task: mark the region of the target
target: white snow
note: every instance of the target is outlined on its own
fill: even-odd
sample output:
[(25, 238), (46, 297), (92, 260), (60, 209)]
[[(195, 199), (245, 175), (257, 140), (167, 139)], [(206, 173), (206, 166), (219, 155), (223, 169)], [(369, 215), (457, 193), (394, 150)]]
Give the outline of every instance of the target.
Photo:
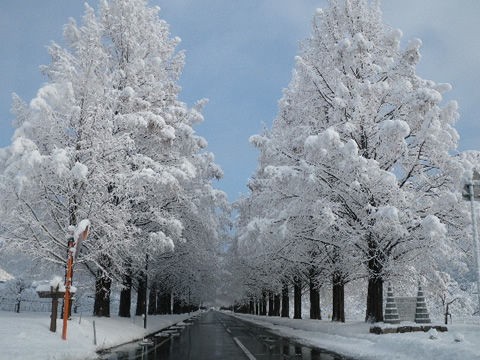
[(69, 157), (67, 150), (58, 148), (55, 148), (52, 153), (52, 161), (55, 166), (56, 171), (58, 175), (61, 175), (68, 172), (69, 170), (69, 164), (70, 160)]
[(398, 221), (399, 217), (399, 214), (398, 209), (392, 206), (380, 206), (377, 211), (376, 215), (378, 219), (382, 219), (392, 221)]
[(6, 271), (1, 268), (0, 269), (0, 283), (5, 282), (11, 280), (15, 279), (14, 278), (11, 274), (7, 273)]
[(54, 287), (55, 289), (58, 285), (58, 287), (62, 285), (64, 281), (63, 280), (60, 276), (54, 276), (52, 280), (50, 282), (50, 286)]
[(135, 92), (130, 86), (126, 86), (123, 91), (122, 94), (123, 96), (127, 98), (131, 98), (135, 96)]
[(436, 216), (432, 215), (428, 215), (422, 222), (422, 226), (426, 234), (432, 238), (436, 236), (438, 237), (445, 236), (447, 232), (446, 226), (440, 222), (440, 221)]
[(394, 46), (398, 46), (400, 43), (401, 39), (403, 36), (403, 34), (401, 30), (399, 29), (393, 29), (387, 36), (387, 40), (389, 40)]
[(173, 240), (169, 237), (165, 235), (166, 234), (161, 231), (157, 231), (159, 232), (151, 233), (149, 234), (149, 238), (151, 243), (158, 247), (163, 252), (173, 251), (175, 246)]
[(175, 138), (175, 130), (172, 126), (166, 125), (165, 126), (165, 127), (160, 130), (161, 134), (168, 140), (174, 140)]
[[(108, 348), (138, 339), (188, 318), (189, 314), (175, 315), (149, 316), (147, 329), (143, 329), (143, 321), (141, 317), (127, 318), (112, 317), (108, 318), (96, 318), (89, 316), (80, 317), (76, 315), (68, 322), (67, 335), (67, 341), (61, 340), (62, 326), (62, 319), (57, 319), (57, 333), (49, 332), (50, 320), (49, 313), (17, 313), (0, 311), (0, 360), (20, 359), (25, 360), (84, 360), (97, 358), (96, 351)], [(93, 320), (95, 322), (97, 337), (97, 347), (93, 343)]]
[[(38, 285), (35, 289), (36, 292), (47, 292), (51, 291), (52, 286), (55, 289), (57, 286), (54, 286), (50, 284), (40, 284), (42, 285)], [(58, 284), (58, 291), (61, 292), (65, 292), (65, 284), (63, 282)], [(77, 289), (75, 286), (71, 286), (70, 289), (70, 293), (76, 293)]]
[(417, 51), (421, 48), (422, 44), (422, 41), (420, 39), (416, 38), (411, 40), (410, 40), (407, 47), (408, 50), (417, 50)]
[(89, 220), (87, 219), (82, 219), (75, 229), (74, 234), (74, 240), (77, 241), (82, 233), (91, 225)]
[[(62, 277), (58, 276), (54, 276), (52, 280), (51, 279), (49, 283), (42, 283), (36, 286), (35, 289), (36, 292), (47, 292), (51, 291), (52, 288), (55, 289), (58, 287), (58, 291), (63, 292), (65, 292), (65, 287), (64, 280)], [(75, 286), (71, 286), (70, 288), (70, 292), (72, 293), (76, 293), (77, 288)]]
[(85, 181), (87, 179), (88, 171), (88, 167), (81, 163), (80, 162), (76, 162), (74, 166), (72, 167), (71, 171), (74, 178), (81, 181)]
[(480, 338), (480, 318), (469, 319), (471, 323), (461, 323), (448, 325), (449, 331), (443, 333), (434, 331), (427, 333), (419, 332), (377, 335), (369, 333), (370, 324), (360, 321), (348, 321), (344, 323), (334, 323), (328, 320), (291, 319), (285, 318), (235, 314), (239, 318), (264, 326), (282, 335), (296, 338), (301, 343), (326, 349), (357, 359), (374, 360), (387, 359), (404, 360), (419, 359), (426, 360), (430, 359), (441, 360), (467, 360), (480, 359), (480, 348), (477, 343)]
[(88, 236), (89, 229), (90, 225), (91, 225), (89, 220), (88, 219), (84, 219), (80, 221), (80, 222), (76, 227), (73, 234), (74, 239), (75, 243), (74, 247), (70, 250), (74, 256), (74, 260), (76, 261), (78, 256), (81, 249), (82, 242), (88, 239), (83, 239), (82, 234), (88, 229), (86, 236)]

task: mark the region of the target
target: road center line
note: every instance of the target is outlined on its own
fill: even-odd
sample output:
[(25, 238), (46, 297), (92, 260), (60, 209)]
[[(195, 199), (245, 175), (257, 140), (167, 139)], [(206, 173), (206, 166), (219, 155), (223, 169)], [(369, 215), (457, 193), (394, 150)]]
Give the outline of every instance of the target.
[(237, 337), (234, 337), (233, 339), (245, 354), (248, 358), (250, 360), (256, 360), (256, 359), (250, 352), (240, 341)]

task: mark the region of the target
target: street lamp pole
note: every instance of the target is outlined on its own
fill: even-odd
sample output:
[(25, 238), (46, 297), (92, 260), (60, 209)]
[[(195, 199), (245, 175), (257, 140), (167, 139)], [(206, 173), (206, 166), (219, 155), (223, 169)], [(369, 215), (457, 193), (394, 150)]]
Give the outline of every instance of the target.
[(477, 288), (478, 306), (477, 311), (480, 315), (480, 263), (478, 249), (479, 248), (478, 241), (478, 235), (477, 222), (475, 208), (475, 196), (474, 192), (475, 180), (472, 179), (472, 182), (469, 184), (467, 184), (469, 188), (469, 194), (471, 207), (471, 211), (473, 236), (473, 244), (476, 272)]
[(147, 323), (148, 303), (148, 263), (149, 257), (148, 253), (146, 253), (145, 260), (145, 300), (144, 319), (144, 329), (148, 328), (147, 327)]
[(477, 308), (475, 313), (480, 315), (480, 267), (479, 248), (479, 244), (477, 224), (477, 220), (475, 206), (475, 200), (480, 200), (480, 173), (473, 169), (471, 180), (466, 183), (462, 194), (464, 199), (470, 201), (471, 209), (473, 241), (473, 254), (475, 265), (476, 276), (477, 286), (477, 293), (478, 301)]

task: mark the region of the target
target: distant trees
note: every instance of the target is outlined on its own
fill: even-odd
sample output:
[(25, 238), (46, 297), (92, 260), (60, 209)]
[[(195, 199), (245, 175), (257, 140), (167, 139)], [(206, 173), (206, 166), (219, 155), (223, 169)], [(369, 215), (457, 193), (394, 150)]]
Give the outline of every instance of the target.
[(32, 311), (32, 299), (37, 299), (37, 295), (31, 282), (26, 280), (23, 278), (13, 278), (1, 283), (0, 284), (0, 305), (3, 310), (11, 310), (18, 313), (22, 311)]
[[(65, 262), (66, 246), (65, 234), (69, 225), (75, 225), (84, 217), (92, 221), (92, 233), (80, 258), (96, 278), (95, 315), (109, 316), (109, 298), (112, 281), (122, 281), (126, 290), (131, 286), (141, 285), (146, 266), (146, 254), (150, 255), (152, 263), (179, 244), (193, 258), (205, 255), (215, 258), (215, 248), (221, 236), (220, 224), (214, 214), (221, 208), (226, 210), (225, 195), (212, 187), (211, 180), (221, 178), (222, 173), (210, 154), (205, 152), (206, 141), (194, 133), (193, 126), (203, 120), (201, 113), (203, 101), (190, 108), (178, 100), (179, 87), (177, 81), (183, 66), (183, 53), (175, 51), (180, 39), (170, 37), (168, 25), (158, 17), (158, 8), (148, 8), (146, 0), (101, 0), (98, 12), (87, 5), (81, 26), (71, 19), (64, 29), (66, 48), (54, 44), (49, 47), (52, 63), (42, 69), (49, 79), (29, 106), (14, 96), (15, 132), (11, 146), (1, 150), (2, 186), (2, 217), (4, 221), (6, 245), (25, 252), (36, 258), (61, 265)], [(123, 302), (122, 315), (129, 316), (128, 302)], [(152, 277), (160, 268), (149, 265), (148, 270)], [(121, 293), (128, 298), (128, 291)]]
[[(368, 280), (366, 316), (367, 321), (383, 321), (383, 284), (386, 279), (448, 239), (447, 227), (456, 222), (459, 205), (455, 177), (462, 172), (460, 162), (449, 154), (456, 146), (458, 135), (453, 126), (458, 116), (456, 102), (450, 102), (441, 107), (442, 95), (451, 86), (422, 79), (415, 73), (421, 42), (413, 39), (404, 50), (400, 48), (401, 32), (384, 25), (378, 4), (363, 0), (330, 1), (330, 6), (314, 16), (312, 35), (302, 46), (289, 87), (285, 90), (272, 130), (251, 138), (260, 151), (260, 165), (249, 186), (251, 191), (249, 199), (240, 204), (247, 217), (239, 224), (241, 234), (245, 233), (263, 243), (262, 248), (283, 265), (290, 264), (302, 275), (313, 274), (317, 284), (327, 280), (333, 287), (333, 320), (344, 321), (343, 304), (344, 286), (350, 279), (365, 276)], [(278, 279), (278, 273), (271, 273), (272, 278)]]
[(15, 279), (11, 280), (7, 283), (7, 291), (11, 290), (9, 291), (15, 295), (15, 312), (20, 313), (21, 304), (24, 299), (24, 294), (25, 290), (29, 289), (30, 285), (30, 284), (25, 281), (24, 279), (20, 278), (19, 279)]

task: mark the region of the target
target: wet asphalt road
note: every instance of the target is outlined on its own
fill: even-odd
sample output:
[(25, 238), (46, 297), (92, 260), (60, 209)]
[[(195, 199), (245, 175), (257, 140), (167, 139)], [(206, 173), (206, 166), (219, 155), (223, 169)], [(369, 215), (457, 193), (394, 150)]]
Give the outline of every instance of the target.
[(111, 360), (131, 360), (135, 359), (148, 360), (243, 360), (285, 360), (290, 359), (301, 360), (342, 360), (346, 358), (322, 350), (311, 348), (294, 343), (291, 339), (287, 339), (270, 333), (265, 329), (220, 312), (209, 311), (196, 317), (190, 321), (186, 320), (187, 326), (172, 327), (152, 337), (152, 343), (147, 345), (132, 344), (115, 349), (113, 353), (101, 358)]

